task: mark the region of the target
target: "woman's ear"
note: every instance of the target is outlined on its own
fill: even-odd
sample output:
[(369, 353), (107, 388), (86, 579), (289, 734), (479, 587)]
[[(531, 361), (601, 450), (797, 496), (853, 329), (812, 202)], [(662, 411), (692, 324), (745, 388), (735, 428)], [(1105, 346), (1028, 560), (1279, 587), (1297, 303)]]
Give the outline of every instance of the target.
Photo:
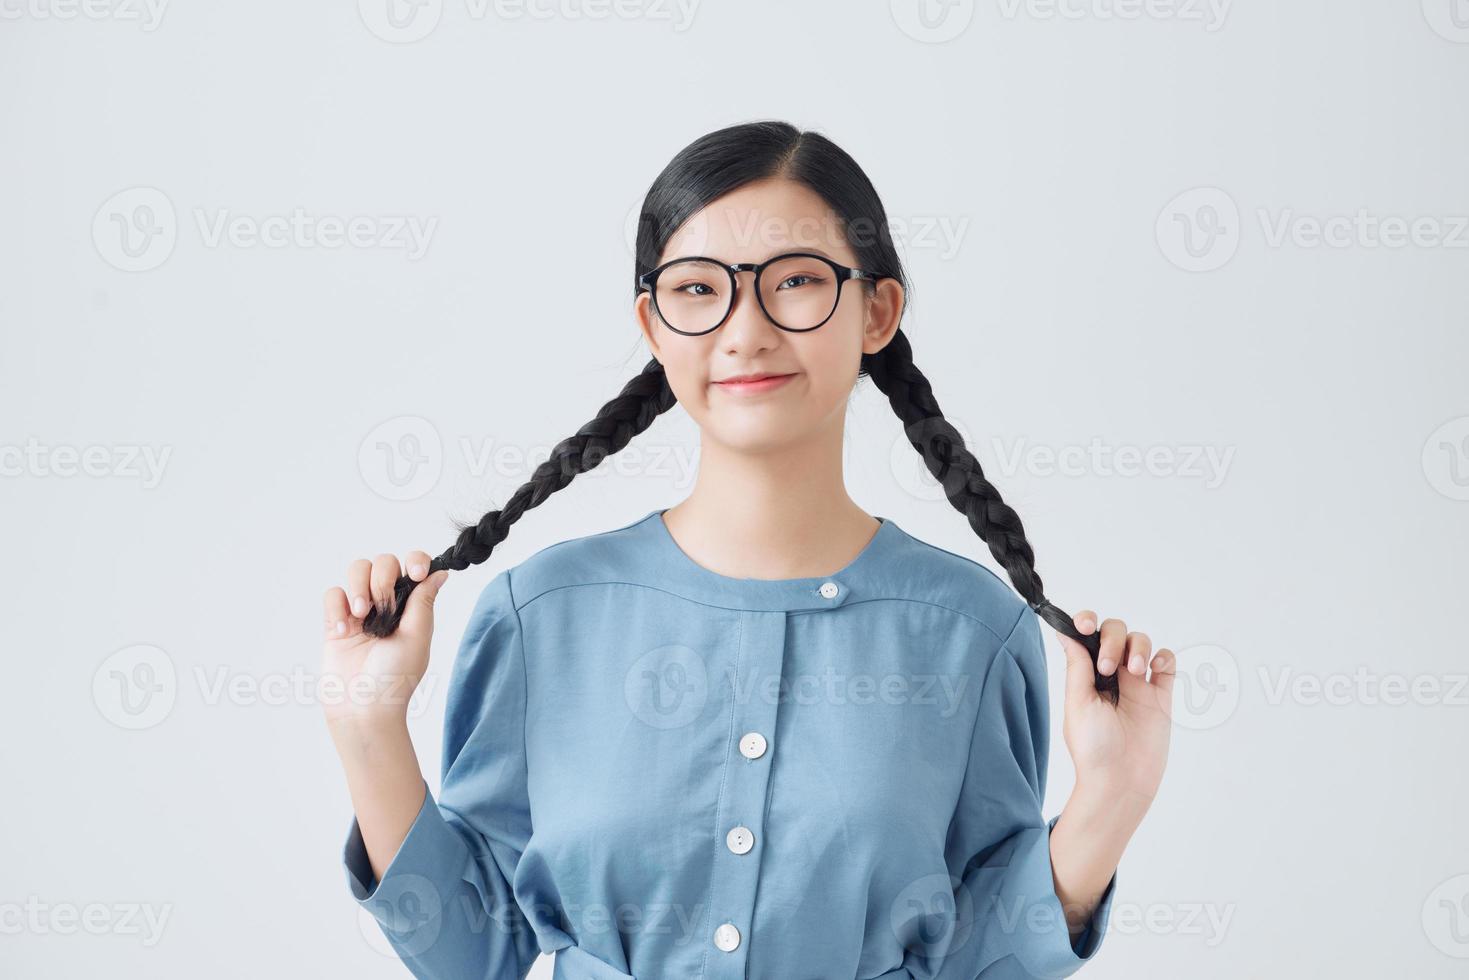
[(656, 326), (653, 322), (653, 314), (648, 292), (644, 291), (637, 294), (634, 306), (634, 316), (652, 355), (662, 364), (657, 336)]
[(865, 304), (866, 316), (863, 341), (863, 354), (874, 354), (880, 351), (889, 343), (896, 332), (900, 323), (905, 303), (905, 291), (896, 278), (886, 277), (877, 280)]

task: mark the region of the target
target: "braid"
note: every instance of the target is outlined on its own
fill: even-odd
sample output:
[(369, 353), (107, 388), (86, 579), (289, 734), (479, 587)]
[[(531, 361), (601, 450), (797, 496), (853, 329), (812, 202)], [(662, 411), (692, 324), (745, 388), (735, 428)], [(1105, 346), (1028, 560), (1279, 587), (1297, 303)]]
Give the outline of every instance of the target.
[[(1034, 567), (1034, 554), (1015, 510), (1004, 503), (998, 490), (985, 476), (977, 459), (965, 446), (960, 434), (944, 417), (929, 382), (913, 362), (911, 345), (900, 328), (882, 351), (863, 357), (863, 368), (886, 397), (904, 425), (906, 435), (944, 491), (949, 502), (962, 513), (1008, 575), (1015, 588), (1039, 616), (1058, 631), (1080, 642), (1090, 653), (1094, 666), (1099, 654), (1099, 630), (1087, 637), (1079, 633), (1070, 616), (1046, 599), (1041, 579)], [(1107, 676), (1095, 674), (1095, 689), (1115, 705), (1119, 695), (1117, 672)]]
[[(577, 433), (556, 445), (548, 459), (537, 467), (532, 476), (513, 493), (502, 509), (489, 511), (474, 524), (460, 524), (456, 543), (430, 562), (429, 573), (445, 569), (460, 570), (485, 561), (525, 511), (544, 502), (550, 495), (568, 485), (576, 475), (593, 469), (607, 457), (623, 449), (633, 437), (646, 430), (656, 418), (677, 403), (660, 362), (653, 359)], [(407, 597), (418, 583), (405, 575), (397, 580), (392, 608), (384, 610), (371, 609), (364, 620), (363, 631), (378, 638), (390, 635), (397, 629)]]

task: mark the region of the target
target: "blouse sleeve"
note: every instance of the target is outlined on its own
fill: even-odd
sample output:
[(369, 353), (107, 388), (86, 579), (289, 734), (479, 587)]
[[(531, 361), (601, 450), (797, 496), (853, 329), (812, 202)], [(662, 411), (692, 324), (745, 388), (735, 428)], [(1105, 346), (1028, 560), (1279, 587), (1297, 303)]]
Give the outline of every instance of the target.
[(414, 976), (424, 980), (524, 978), (539, 953), (536, 938), (513, 894), (514, 871), (531, 833), (524, 734), (526, 687), (522, 639), (507, 569), (498, 574), (481, 593), (453, 664), (446, 704), (439, 799), (426, 789), (423, 806), (380, 881), (375, 882), (355, 815), (342, 854), (351, 895), (376, 919), (388, 941)]
[(1046, 664), (1038, 617), (1027, 605), (992, 662), (983, 681), (967, 770), (945, 848), (952, 896), (941, 941), (909, 953), (905, 962), (914, 976), (936, 980), (968, 980), (1030, 977), (1057, 978), (1072, 974), (1094, 955), (1105, 931), (1116, 883), (1115, 872), (1086, 926), (1073, 944), (1054, 884), (1048, 838), (1057, 818), (1042, 818), (1050, 735)]

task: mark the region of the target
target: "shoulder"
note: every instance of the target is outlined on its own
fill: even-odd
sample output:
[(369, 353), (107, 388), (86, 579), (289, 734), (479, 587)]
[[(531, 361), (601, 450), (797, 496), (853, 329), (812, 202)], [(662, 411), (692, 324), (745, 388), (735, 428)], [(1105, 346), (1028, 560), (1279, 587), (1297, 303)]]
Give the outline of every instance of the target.
[(979, 623), (1001, 643), (1022, 627), (1025, 614), (1035, 617), (1027, 603), (1008, 582), (978, 560), (904, 532), (902, 546), (894, 550), (892, 576), (893, 586), (900, 598), (937, 605)]
[(655, 512), (610, 529), (567, 538), (540, 548), (496, 576), (496, 581), (502, 580), (507, 599), (517, 611), (546, 593), (566, 587), (624, 580), (637, 558), (636, 544), (639, 533), (645, 529), (646, 522), (657, 517)]

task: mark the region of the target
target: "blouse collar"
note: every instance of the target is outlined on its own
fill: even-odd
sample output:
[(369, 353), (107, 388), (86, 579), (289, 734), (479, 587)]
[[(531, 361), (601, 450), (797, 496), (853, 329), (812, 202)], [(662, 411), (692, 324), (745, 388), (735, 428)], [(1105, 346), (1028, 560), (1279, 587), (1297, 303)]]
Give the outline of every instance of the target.
[(863, 600), (892, 595), (894, 569), (891, 561), (906, 534), (893, 520), (874, 514), (881, 524), (863, 549), (845, 566), (829, 575), (776, 580), (732, 577), (719, 574), (697, 563), (680, 548), (663, 520), (664, 508), (655, 510), (616, 531), (639, 543), (648, 560), (634, 563), (649, 580), (643, 583), (710, 605), (750, 610), (787, 611), (824, 610)]

